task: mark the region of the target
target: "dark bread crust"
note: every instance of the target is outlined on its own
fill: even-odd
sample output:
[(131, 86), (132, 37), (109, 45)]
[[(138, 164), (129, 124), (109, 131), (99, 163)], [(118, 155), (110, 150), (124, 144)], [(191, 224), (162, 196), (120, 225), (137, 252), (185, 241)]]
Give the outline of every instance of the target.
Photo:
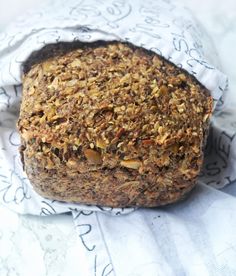
[[(176, 202), (194, 187), (202, 164), (203, 156), (203, 147), (206, 139), (209, 120), (212, 110), (212, 98), (207, 90), (186, 72), (153, 53), (124, 43), (113, 42), (111, 43), (77, 44), (72, 46), (68, 44), (51, 45), (32, 57), (31, 61), (26, 64), (23, 85), (23, 98), (18, 126), (22, 141), (21, 152), (27, 174), (36, 191), (45, 197), (58, 200), (115, 207), (138, 206), (152, 207)], [(47, 56), (49, 50), (51, 57)], [(47, 58), (44, 62), (42, 56)]]

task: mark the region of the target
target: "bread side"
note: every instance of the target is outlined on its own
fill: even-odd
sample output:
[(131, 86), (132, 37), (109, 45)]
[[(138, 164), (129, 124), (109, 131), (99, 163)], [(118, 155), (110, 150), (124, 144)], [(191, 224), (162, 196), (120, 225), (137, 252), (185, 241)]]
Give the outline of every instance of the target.
[(58, 200), (116, 207), (135, 206), (157, 206), (171, 203), (180, 199), (194, 187), (203, 160), (203, 148), (212, 108), (212, 99), (208, 91), (187, 73), (153, 53), (124, 43), (115, 42), (109, 43), (80, 45), (80, 47), (37, 63), (30, 68), (23, 78), (23, 96), (18, 126), (22, 141), (21, 152), (26, 172), (36, 191), (46, 197)]

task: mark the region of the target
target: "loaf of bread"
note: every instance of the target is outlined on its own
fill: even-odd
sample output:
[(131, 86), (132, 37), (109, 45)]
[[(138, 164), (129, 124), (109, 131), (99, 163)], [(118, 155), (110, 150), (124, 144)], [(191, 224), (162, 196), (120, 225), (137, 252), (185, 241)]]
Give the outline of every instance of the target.
[(137, 206), (153, 207), (172, 203), (184, 197), (195, 185), (203, 160), (203, 149), (207, 135), (209, 120), (212, 110), (212, 98), (208, 90), (204, 87), (191, 75), (154, 53), (125, 43), (117, 42), (81, 44), (71, 47), (67, 44), (51, 45), (32, 56), (31, 61), (26, 64), (23, 80), (23, 96), (18, 127), (21, 137), (22, 145), (20, 149), (25, 170), (35, 190), (44, 197), (61, 201), (116, 207)]

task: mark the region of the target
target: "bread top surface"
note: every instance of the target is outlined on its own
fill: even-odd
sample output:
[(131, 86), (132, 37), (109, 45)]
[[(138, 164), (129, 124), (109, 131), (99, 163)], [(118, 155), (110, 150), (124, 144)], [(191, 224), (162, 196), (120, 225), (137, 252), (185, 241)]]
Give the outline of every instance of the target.
[(199, 84), (197, 80), (184, 71), (152, 52), (123, 43), (113, 42), (114, 43), (90, 44), (82, 45), (78, 48), (52, 57), (33, 65), (24, 76), (23, 83), (23, 97), (18, 127), (21, 134), (23, 147), (27, 147), (27, 156), (33, 155), (43, 159), (45, 168), (49, 170), (63, 164), (69, 168), (75, 168), (80, 173), (118, 167), (136, 171), (140, 174), (165, 174), (173, 171), (186, 179), (190, 179), (199, 174), (205, 133), (212, 110), (212, 99), (208, 90)]

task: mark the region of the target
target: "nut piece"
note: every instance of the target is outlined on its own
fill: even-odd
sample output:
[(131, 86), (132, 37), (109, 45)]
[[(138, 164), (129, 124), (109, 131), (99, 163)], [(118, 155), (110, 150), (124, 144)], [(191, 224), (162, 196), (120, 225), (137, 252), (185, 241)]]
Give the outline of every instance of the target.
[(142, 140), (142, 142), (143, 146), (150, 146), (154, 144), (154, 141), (151, 139), (146, 139)]
[(105, 149), (107, 146), (106, 142), (101, 138), (98, 138), (96, 141), (96, 145), (98, 148)]
[(118, 138), (118, 139), (125, 133), (125, 129), (124, 128), (120, 128), (116, 134), (116, 138)]
[(162, 85), (160, 88), (160, 93), (161, 95), (165, 95), (168, 94), (168, 89), (166, 85)]
[(181, 81), (186, 82), (187, 80), (186, 76), (182, 73), (177, 76)]
[(84, 149), (84, 154), (87, 159), (89, 163), (94, 164), (96, 164), (97, 165), (102, 163), (102, 159), (100, 153), (97, 152), (97, 151), (90, 149), (86, 149), (85, 151)]
[(73, 169), (77, 168), (77, 164), (76, 160), (75, 160), (71, 158), (67, 161), (66, 166), (67, 164), (67, 168), (68, 167), (72, 169)]
[(80, 67), (81, 65), (81, 61), (77, 59), (76, 59), (69, 65), (72, 65), (70, 66), (74, 68), (75, 67)]
[(142, 162), (136, 159), (132, 159), (128, 160), (124, 160), (120, 162), (121, 166), (128, 168), (134, 169), (138, 170), (142, 164)]

